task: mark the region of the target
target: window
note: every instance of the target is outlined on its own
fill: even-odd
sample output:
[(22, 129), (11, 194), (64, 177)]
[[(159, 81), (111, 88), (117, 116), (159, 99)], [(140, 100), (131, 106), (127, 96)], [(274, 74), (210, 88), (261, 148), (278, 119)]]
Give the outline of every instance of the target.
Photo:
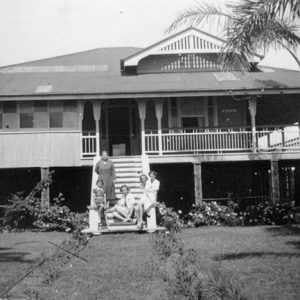
[(34, 101), (34, 128), (49, 128), (49, 123), (48, 106), (48, 102), (46, 101)]
[(7, 101), (3, 102), (2, 103), (2, 113), (3, 111), (2, 118), (2, 128), (5, 129), (17, 129), (18, 127), (18, 123), (17, 106), (17, 102)]
[(61, 112), (50, 112), (50, 128), (62, 128), (63, 126), (63, 113)]
[(2, 108), (2, 104), (0, 101), (0, 129), (2, 129), (3, 116), (3, 112), (2, 114), (3, 111)]
[(34, 109), (33, 102), (31, 101), (23, 101), (19, 102), (19, 112), (20, 124), (20, 128), (33, 128), (34, 126), (34, 112), (33, 114)]
[(63, 101), (63, 112), (77, 112), (77, 105), (76, 101), (71, 101), (71, 100), (69, 101)]
[(7, 102), (3, 102), (3, 111), (4, 115), (6, 113), (16, 113), (17, 109), (17, 103), (15, 102), (11, 102), (5, 101)]
[(78, 116), (77, 107), (77, 103), (78, 102), (69, 100), (63, 102), (63, 127), (66, 128), (77, 128), (78, 126)]
[(47, 101), (34, 101), (34, 112), (47, 112)]
[(33, 128), (33, 113), (20, 113), (20, 128)]
[(76, 129), (79, 125), (79, 118), (77, 102), (72, 100), (68, 101), (40, 101), (36, 100), (34, 101), (8, 101), (0, 102), (0, 129), (16, 130), (21, 129), (21, 130), (28, 129), (38, 129), (61, 128)]
[(61, 101), (49, 101), (49, 108), (50, 112), (49, 116), (50, 124), (50, 128), (62, 128), (63, 126), (63, 102)]
[(205, 118), (203, 117), (183, 117), (182, 120), (182, 127), (185, 128), (201, 128), (205, 127)]
[(183, 118), (182, 119), (182, 127), (185, 128), (198, 128), (198, 118), (196, 117), (185, 117)]

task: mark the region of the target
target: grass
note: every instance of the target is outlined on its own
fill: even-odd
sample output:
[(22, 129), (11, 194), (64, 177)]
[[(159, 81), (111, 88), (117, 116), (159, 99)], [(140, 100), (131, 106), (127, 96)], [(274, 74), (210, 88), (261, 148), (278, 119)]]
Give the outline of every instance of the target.
[(70, 236), (64, 233), (50, 232), (45, 233), (24, 231), (26, 232), (4, 233), (0, 234), (0, 292), (12, 284), (35, 265), (42, 255), (47, 255), (56, 250), (54, 246), (51, 246), (47, 241), (51, 241), (58, 244)]
[[(34, 273), (31, 277), (11, 291), (11, 296), (38, 292), (38, 299), (169, 299), (166, 283), (161, 279), (161, 266), (153, 255), (153, 251), (149, 248), (148, 235), (144, 234), (114, 234), (94, 237), (80, 254), (88, 263), (70, 256), (63, 266), (59, 266), (59, 261), (49, 266), (45, 265)], [(293, 227), (207, 227), (184, 230), (180, 235), (189, 248), (194, 248), (206, 260), (220, 265), (234, 276), (240, 283), (245, 293), (249, 299), (300, 299), (300, 227)], [(42, 278), (47, 273), (56, 272), (55, 267), (63, 269), (58, 279), (49, 284), (42, 283)], [(12, 269), (4, 275), (15, 274)], [(31, 286), (34, 279), (35, 287)], [(0, 247), (5, 247), (2, 242)], [(0, 237), (2, 241), (3, 233)]]

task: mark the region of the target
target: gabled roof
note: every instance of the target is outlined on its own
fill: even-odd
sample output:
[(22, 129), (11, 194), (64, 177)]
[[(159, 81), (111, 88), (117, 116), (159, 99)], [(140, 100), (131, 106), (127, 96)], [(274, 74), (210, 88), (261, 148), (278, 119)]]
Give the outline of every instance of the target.
[(160, 73), (129, 76), (122, 76), (120, 69), (120, 60), (142, 50), (138, 48), (101, 48), (93, 50), (6, 67), (0, 68), (0, 101), (16, 100), (51, 99), (95, 99), (153, 97), (199, 95), (205, 96), (210, 95), (228, 95), (230, 91), (240, 94), (258, 94), (263, 88), (265, 94), (279, 93), (283, 91), (289, 93), (300, 93), (300, 72), (271, 68), (263, 68), (257, 72), (216, 72), (212, 71), (202, 72)]
[[(122, 60), (122, 64), (125, 68), (128, 67), (137, 66), (139, 62), (144, 58), (151, 55), (185, 54), (216, 53), (220, 53), (225, 40), (219, 38), (215, 36), (200, 30), (194, 27), (189, 27), (158, 42)], [(254, 53), (255, 58), (260, 60), (263, 57)]]

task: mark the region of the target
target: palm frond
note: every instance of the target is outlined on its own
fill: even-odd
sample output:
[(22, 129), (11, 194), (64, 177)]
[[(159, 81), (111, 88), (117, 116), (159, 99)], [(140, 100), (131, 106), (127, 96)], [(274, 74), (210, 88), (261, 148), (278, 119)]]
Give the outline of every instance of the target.
[[(216, 26), (222, 25), (227, 37), (227, 41), (223, 47), (220, 57), (220, 63), (223, 69), (236, 69), (249, 70), (250, 66), (249, 59), (253, 58), (254, 52), (260, 50), (267, 50), (271, 46), (289, 48), (295, 48), (300, 45), (300, 38), (297, 34), (298, 27), (295, 24), (299, 21), (300, 13), (300, 0), (240, 0), (240, 3), (226, 4), (226, 10), (207, 3), (188, 9), (179, 14), (175, 20), (166, 31), (168, 32), (172, 31), (183, 25), (193, 25), (197, 26), (205, 22), (209, 21)], [(226, 19), (223, 24), (219, 21)]]
[(193, 26), (197, 26), (205, 22), (208, 22), (216, 24), (219, 26), (222, 19), (229, 19), (233, 17), (230, 14), (226, 13), (226, 11), (220, 7), (215, 6), (204, 3), (205, 4), (199, 4), (196, 6), (187, 9), (178, 14), (178, 15), (172, 24), (167, 28), (166, 32), (169, 33), (184, 25)]
[(296, 18), (300, 18), (300, 0), (274, 0), (270, 8), (273, 14), (276, 15), (280, 16), (282, 19), (284, 16), (288, 16), (290, 20), (296, 20)]
[[(236, 5), (232, 8), (234, 13), (240, 17), (233, 19), (228, 30), (228, 36), (227, 41), (222, 50), (221, 61), (225, 68), (227, 68), (229, 63), (236, 64), (240, 63), (242, 69), (249, 69), (250, 65), (246, 63), (246, 58), (252, 58), (254, 52), (261, 48), (267, 50), (270, 45), (281, 46), (285, 44), (295, 48), (299, 43), (300, 39), (295, 32), (296, 26), (292, 24), (289, 19), (277, 19), (275, 16), (270, 19), (269, 6), (271, 1), (253, 0), (243, 0), (242, 4)], [(232, 56), (235, 51), (239, 55)]]

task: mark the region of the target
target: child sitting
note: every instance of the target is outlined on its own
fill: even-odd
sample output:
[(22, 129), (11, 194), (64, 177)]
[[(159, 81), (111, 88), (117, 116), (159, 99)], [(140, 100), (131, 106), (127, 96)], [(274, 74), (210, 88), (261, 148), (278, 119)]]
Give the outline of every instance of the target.
[(98, 208), (99, 227), (101, 228), (102, 224), (101, 219), (101, 217), (103, 213), (105, 208), (106, 208), (106, 204), (104, 190), (104, 184), (102, 180), (97, 180), (96, 185), (97, 185), (93, 190), (93, 195), (95, 204)]

